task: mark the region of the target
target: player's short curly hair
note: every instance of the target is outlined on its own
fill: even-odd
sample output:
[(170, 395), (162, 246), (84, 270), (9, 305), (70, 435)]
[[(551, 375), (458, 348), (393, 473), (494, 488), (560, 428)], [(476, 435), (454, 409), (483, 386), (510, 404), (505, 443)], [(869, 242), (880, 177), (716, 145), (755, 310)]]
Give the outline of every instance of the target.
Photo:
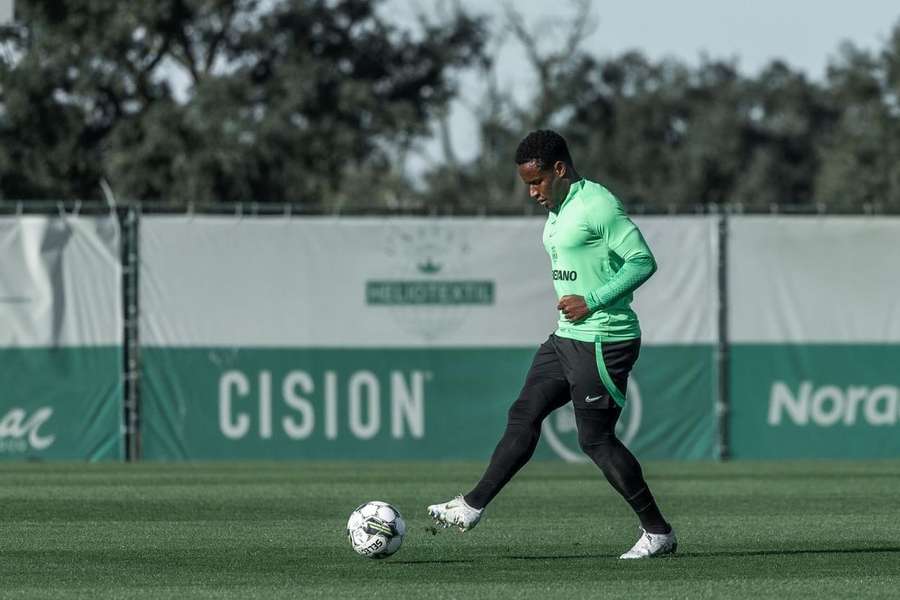
[(518, 166), (534, 160), (538, 162), (539, 168), (543, 169), (552, 165), (557, 161), (563, 161), (571, 165), (572, 161), (565, 139), (555, 131), (549, 130), (537, 130), (529, 133), (518, 145), (515, 156), (515, 161)]

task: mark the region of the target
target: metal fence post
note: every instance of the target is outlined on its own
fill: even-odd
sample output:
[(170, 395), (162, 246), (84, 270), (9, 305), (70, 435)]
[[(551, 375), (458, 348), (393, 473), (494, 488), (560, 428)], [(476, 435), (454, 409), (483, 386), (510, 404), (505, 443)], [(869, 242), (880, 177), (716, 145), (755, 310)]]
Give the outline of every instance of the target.
[(718, 379), (717, 400), (715, 410), (718, 431), (717, 454), (719, 460), (724, 461), (730, 458), (729, 420), (730, 416), (730, 347), (728, 325), (729, 317), (728, 278), (729, 210), (727, 206), (722, 206), (718, 215), (717, 239), (718, 247), (717, 284), (717, 301), (718, 335), (716, 357)]
[(138, 294), (139, 272), (139, 237), (140, 213), (133, 203), (129, 203), (126, 209), (120, 212), (120, 218), (122, 234), (122, 286), (124, 338), (123, 366), (124, 382), (124, 417), (126, 462), (137, 462), (141, 457), (139, 380), (140, 372), (139, 319), (139, 298)]

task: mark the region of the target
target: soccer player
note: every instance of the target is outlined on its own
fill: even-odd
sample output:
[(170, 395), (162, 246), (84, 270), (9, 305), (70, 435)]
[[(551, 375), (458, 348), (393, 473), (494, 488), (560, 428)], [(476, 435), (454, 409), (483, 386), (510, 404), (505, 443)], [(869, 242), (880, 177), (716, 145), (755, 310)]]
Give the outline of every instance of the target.
[(507, 426), (481, 479), (469, 493), (427, 508), (437, 525), (468, 531), (479, 522), (487, 505), (532, 456), (538, 441), (542, 422), (553, 410), (573, 401), (580, 447), (599, 467), (612, 487), (627, 501), (641, 522), (641, 537), (620, 559), (638, 559), (676, 552), (676, 535), (661, 513), (644, 477), (638, 461), (616, 436), (615, 426), (624, 406), (627, 378), (640, 352), (640, 323), (630, 307), (633, 292), (656, 271), (656, 261), (639, 230), (626, 214), (620, 201), (602, 185), (582, 178), (576, 170), (565, 141), (556, 131), (540, 130), (529, 133), (518, 145), (515, 158), (519, 175), (528, 188), (530, 197), (550, 211), (543, 232), (543, 243), (550, 258), (552, 279), (558, 296), (559, 321), (557, 330), (539, 347), (518, 397), (509, 409)]

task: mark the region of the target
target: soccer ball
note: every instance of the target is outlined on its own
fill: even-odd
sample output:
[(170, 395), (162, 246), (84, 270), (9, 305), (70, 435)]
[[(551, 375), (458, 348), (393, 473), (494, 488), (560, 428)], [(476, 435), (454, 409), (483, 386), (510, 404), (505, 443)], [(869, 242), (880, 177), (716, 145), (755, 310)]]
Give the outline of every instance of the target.
[(380, 501), (370, 501), (359, 506), (351, 513), (347, 524), (346, 533), (353, 550), (362, 556), (378, 559), (387, 558), (399, 550), (406, 533), (406, 525), (399, 511), (390, 504)]

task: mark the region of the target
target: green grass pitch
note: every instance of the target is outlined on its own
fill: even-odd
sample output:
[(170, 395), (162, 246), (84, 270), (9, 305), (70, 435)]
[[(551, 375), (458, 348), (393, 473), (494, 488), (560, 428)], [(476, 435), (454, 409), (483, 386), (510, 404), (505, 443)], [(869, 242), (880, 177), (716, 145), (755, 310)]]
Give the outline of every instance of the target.
[[(471, 532), (427, 533), (424, 506), (464, 490), (480, 475), (482, 463), (238, 463), (179, 465), (2, 464), (0, 474), (0, 598), (428, 598), (709, 598), (900, 598), (900, 462), (732, 463), (648, 463), (644, 468), (661, 505), (678, 530), (681, 545), (677, 557), (628, 562), (615, 559), (637, 539), (636, 519), (592, 466), (541, 462), (528, 465), (490, 507), (483, 522)], [(410, 529), (403, 548), (391, 559), (377, 562), (354, 555), (343, 534), (347, 516), (361, 501), (382, 499), (398, 506)]]

